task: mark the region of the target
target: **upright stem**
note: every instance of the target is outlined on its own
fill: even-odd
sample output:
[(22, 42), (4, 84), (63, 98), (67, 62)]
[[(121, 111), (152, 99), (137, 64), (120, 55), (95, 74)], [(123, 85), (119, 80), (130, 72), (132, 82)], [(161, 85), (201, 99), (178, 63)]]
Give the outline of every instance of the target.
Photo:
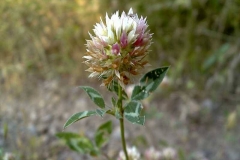
[(125, 136), (124, 131), (124, 112), (122, 104), (122, 89), (119, 83), (118, 86), (118, 95), (119, 99), (118, 103), (118, 107), (120, 111), (120, 113), (122, 118), (119, 119), (120, 123), (121, 137), (122, 141), (122, 145), (126, 159), (127, 160), (129, 160), (127, 151), (126, 146)]

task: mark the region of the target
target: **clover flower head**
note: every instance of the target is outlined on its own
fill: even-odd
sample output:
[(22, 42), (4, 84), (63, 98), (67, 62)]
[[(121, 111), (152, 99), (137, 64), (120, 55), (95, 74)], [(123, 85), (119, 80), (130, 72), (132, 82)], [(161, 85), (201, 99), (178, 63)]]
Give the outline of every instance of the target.
[(86, 70), (92, 73), (88, 77), (98, 77), (103, 80), (102, 85), (108, 86), (113, 80), (118, 81), (122, 86), (126, 85), (130, 83), (130, 76), (139, 74), (141, 69), (145, 67), (148, 62), (144, 59), (148, 53), (150, 45), (151, 45), (152, 35), (148, 29), (146, 18), (141, 17), (139, 18), (137, 14), (134, 14), (132, 9), (130, 9), (127, 15), (124, 11), (120, 16), (118, 11), (110, 17), (106, 13), (105, 24), (102, 19), (94, 27), (93, 31), (95, 35), (89, 34), (92, 40), (87, 40), (87, 45), (86, 43), (87, 50), (86, 54), (83, 58), (86, 60), (84, 62), (89, 68)]
[[(133, 147), (129, 148), (131, 147), (127, 147), (128, 156), (129, 160), (139, 160), (140, 158), (140, 153), (134, 145)], [(123, 151), (122, 150), (119, 154), (118, 160), (126, 160), (126, 159), (125, 155)]]

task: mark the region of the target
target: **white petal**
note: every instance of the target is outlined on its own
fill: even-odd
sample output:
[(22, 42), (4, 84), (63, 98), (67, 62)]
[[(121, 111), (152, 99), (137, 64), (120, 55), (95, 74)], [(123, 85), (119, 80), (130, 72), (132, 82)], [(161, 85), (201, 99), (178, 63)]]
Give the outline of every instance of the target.
[(115, 74), (120, 80), (120, 74), (118, 70), (115, 70)]
[(88, 33), (91, 38), (92, 40), (93, 38), (93, 37), (89, 31)]
[(82, 57), (89, 60), (93, 58), (90, 56), (84, 56)]
[(110, 20), (107, 13), (106, 14), (106, 23), (107, 27), (110, 26)]
[(99, 75), (99, 73), (98, 72), (94, 72), (90, 74), (89, 77), (91, 78)]
[(127, 32), (128, 20), (127, 18), (123, 18), (122, 23), (122, 30)]
[(118, 24), (116, 27), (116, 36), (117, 40), (120, 40), (121, 34), (121, 24)]
[(128, 15), (133, 14), (133, 11), (131, 7), (128, 13)]
[(101, 38), (104, 42), (108, 43), (109, 39), (107, 36), (101, 36)]
[(105, 24), (103, 22), (101, 16), (100, 18), (100, 23), (104, 29), (105, 28), (106, 28)]
[(109, 44), (113, 44), (114, 42), (114, 32), (113, 34), (112, 30), (108, 30), (108, 42)]
[(133, 29), (128, 35), (128, 42), (130, 42), (135, 41), (136, 37), (135, 35), (135, 31)]
[(93, 69), (92, 68), (88, 68), (88, 69), (84, 71), (93, 72)]

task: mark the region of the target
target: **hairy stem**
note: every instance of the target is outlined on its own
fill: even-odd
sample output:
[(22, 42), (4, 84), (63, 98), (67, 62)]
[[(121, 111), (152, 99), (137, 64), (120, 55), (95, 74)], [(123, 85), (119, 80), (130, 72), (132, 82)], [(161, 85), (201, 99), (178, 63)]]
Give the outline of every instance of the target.
[(126, 146), (125, 136), (124, 131), (124, 112), (122, 104), (122, 89), (119, 83), (118, 86), (118, 96), (119, 100), (118, 102), (118, 106), (121, 116), (120, 120), (119, 118), (120, 123), (121, 137), (122, 141), (122, 145), (123, 149), (126, 159), (127, 160), (129, 160), (127, 151)]

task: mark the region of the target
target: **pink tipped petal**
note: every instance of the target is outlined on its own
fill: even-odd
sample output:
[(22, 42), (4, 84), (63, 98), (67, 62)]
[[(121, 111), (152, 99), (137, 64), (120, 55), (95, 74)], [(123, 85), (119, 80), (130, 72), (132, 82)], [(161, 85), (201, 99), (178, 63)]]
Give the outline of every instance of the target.
[(142, 46), (143, 44), (143, 34), (140, 34), (137, 39), (137, 40), (134, 44), (134, 46)]
[(117, 55), (120, 53), (120, 48), (119, 44), (115, 43), (112, 47), (112, 54)]
[(125, 31), (124, 30), (121, 36), (120, 41), (122, 48), (125, 48), (127, 46), (128, 42), (128, 37)]

